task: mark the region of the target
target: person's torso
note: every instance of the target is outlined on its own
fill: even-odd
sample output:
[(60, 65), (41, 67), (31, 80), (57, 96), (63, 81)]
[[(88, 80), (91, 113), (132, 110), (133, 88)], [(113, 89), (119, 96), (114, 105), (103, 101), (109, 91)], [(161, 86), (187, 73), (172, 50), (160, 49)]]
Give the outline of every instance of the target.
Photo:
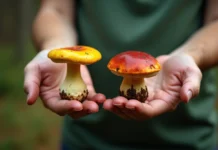
[[(114, 75), (107, 69), (107, 63), (113, 56), (123, 51), (130, 50), (137, 50), (144, 51), (156, 56), (167, 54), (174, 50), (190, 37), (193, 33), (201, 27), (203, 0), (120, 0), (77, 0), (77, 24), (79, 44), (92, 46), (98, 49), (102, 54), (102, 60), (95, 64), (88, 66), (91, 74), (96, 91), (104, 94), (109, 98), (117, 96), (119, 88), (122, 78)], [(100, 112), (83, 118), (78, 120), (73, 120), (66, 116), (65, 122), (64, 137), (66, 142), (71, 142), (71, 145), (86, 148), (95, 147), (95, 149), (102, 149), (106, 150), (114, 149), (118, 150), (125, 149), (174, 149), (199, 149), (210, 149), (214, 142), (215, 131), (214, 94), (215, 90), (212, 71), (204, 73), (200, 95), (188, 104), (180, 104), (176, 111), (162, 115), (153, 119), (141, 122), (123, 120), (111, 113), (106, 111), (101, 108)]]

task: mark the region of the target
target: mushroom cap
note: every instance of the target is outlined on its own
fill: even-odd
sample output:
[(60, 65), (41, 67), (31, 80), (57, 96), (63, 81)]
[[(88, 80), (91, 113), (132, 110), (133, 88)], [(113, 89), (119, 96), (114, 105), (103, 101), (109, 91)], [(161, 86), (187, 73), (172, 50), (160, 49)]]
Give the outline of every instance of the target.
[(116, 55), (110, 60), (107, 66), (110, 71), (111, 69), (111, 72), (119, 76), (125, 76), (144, 77), (150, 77), (155, 75), (160, 71), (161, 67), (158, 61), (152, 56), (151, 55), (144, 52), (138, 51), (127, 51)]
[(53, 49), (48, 53), (48, 57), (54, 62), (59, 63), (70, 63), (79, 64), (88, 65), (96, 62), (100, 60), (102, 57), (101, 53), (96, 49), (92, 47), (80, 45), (76, 46), (68, 47), (59, 48), (55, 49)]

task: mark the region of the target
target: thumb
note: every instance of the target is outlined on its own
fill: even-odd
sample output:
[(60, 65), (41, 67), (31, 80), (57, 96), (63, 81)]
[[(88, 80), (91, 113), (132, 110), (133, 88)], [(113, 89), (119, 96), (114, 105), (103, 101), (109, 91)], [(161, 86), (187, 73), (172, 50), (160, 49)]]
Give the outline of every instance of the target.
[(95, 94), (96, 96), (96, 94), (93, 84), (90, 74), (87, 67), (83, 65), (81, 65), (81, 74), (82, 78), (84, 81), (87, 87), (89, 94), (88, 95), (88, 99), (91, 99)]
[(27, 95), (27, 104), (31, 105), (34, 104), (37, 99), (39, 95), (39, 89), (41, 77), (40, 74), (39, 66), (36, 64), (34, 64), (30, 62), (30, 64), (29, 64), (25, 67), (24, 74), (24, 90)]
[(87, 99), (93, 101), (97, 103), (103, 103), (106, 99), (106, 98), (103, 94), (99, 93), (97, 94), (94, 88), (92, 80), (89, 72), (87, 67), (83, 65), (81, 67), (81, 71), (82, 77), (84, 81), (87, 86), (87, 88), (89, 92)]
[(202, 77), (202, 74), (200, 70), (198, 69), (193, 69), (189, 68), (185, 70), (183, 74), (182, 81), (182, 86), (180, 96), (181, 96), (181, 100), (186, 103), (189, 102), (190, 99), (193, 98), (199, 94), (200, 89), (200, 85)]

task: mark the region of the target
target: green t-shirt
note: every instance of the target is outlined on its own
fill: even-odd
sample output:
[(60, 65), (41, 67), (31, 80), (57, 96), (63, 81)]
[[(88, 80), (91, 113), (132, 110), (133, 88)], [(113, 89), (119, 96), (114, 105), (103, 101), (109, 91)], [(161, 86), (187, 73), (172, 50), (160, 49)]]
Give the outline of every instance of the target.
[[(114, 75), (108, 70), (106, 66), (110, 58), (119, 53), (126, 50), (138, 50), (145, 51), (155, 56), (169, 53), (174, 50), (190, 37), (193, 33), (201, 27), (204, 2), (201, 0), (79, 0), (77, 3), (77, 26), (80, 44), (89, 45), (98, 49), (103, 54), (103, 59), (99, 62), (89, 67), (96, 91), (104, 94), (109, 98), (117, 96), (119, 88), (122, 78)], [(78, 120), (74, 120), (67, 116), (65, 118), (63, 132), (63, 143), (71, 149), (127, 150), (157, 150), (162, 149), (173, 150), (177, 149), (190, 150), (212, 150), (215, 145), (215, 130), (216, 124), (215, 101), (215, 96), (216, 88), (214, 84), (214, 75), (212, 70), (204, 72), (201, 88), (200, 95), (187, 104), (180, 104), (174, 112), (164, 114), (155, 118), (141, 122), (124, 120), (109, 112), (101, 108), (100, 112), (88, 116)]]

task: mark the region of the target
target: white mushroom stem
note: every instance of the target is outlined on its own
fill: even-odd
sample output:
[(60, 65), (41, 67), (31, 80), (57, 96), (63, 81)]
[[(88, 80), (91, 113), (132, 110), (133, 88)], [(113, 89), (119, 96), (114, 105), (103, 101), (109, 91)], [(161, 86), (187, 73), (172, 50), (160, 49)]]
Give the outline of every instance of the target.
[(71, 100), (74, 99), (80, 101), (84, 100), (87, 97), (88, 93), (86, 85), (83, 80), (81, 76), (80, 68), (80, 64), (67, 63), (67, 72), (66, 77), (60, 88), (60, 94), (62, 98), (63, 99), (67, 99)]
[(127, 76), (128, 77), (123, 77), (123, 80), (120, 87), (120, 95), (126, 97), (128, 99), (136, 99), (143, 102), (147, 99), (148, 95), (148, 93), (147, 88), (145, 83), (144, 78)]

